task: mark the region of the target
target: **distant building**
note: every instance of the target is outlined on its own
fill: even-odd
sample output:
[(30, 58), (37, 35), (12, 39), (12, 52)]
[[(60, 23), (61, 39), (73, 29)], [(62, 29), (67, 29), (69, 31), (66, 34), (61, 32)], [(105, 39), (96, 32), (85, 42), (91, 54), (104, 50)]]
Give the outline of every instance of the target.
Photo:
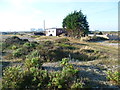
[(2, 35), (6, 35), (11, 34), (15, 35), (19, 33), (17, 32), (1, 32)]
[(36, 29), (34, 28), (29, 29), (32, 31), (36, 31)]
[(48, 30), (47, 28), (45, 34), (46, 32), (46, 36), (57, 36), (63, 34), (61, 33), (65, 33), (65, 30), (62, 28), (49, 28)]

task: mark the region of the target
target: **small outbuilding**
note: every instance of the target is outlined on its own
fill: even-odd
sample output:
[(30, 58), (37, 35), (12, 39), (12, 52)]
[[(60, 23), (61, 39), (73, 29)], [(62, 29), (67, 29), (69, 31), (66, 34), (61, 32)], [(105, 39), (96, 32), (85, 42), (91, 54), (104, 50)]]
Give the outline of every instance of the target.
[(45, 33), (46, 31), (46, 36), (58, 36), (66, 32), (65, 31), (63, 28), (48, 28), (50, 29), (46, 29)]

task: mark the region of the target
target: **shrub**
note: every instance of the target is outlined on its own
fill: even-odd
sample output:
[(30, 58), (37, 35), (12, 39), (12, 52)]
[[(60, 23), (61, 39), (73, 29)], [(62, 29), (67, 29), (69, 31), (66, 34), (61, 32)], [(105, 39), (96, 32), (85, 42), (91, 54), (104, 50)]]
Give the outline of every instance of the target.
[(24, 43), (23, 47), (30, 48), (34, 48), (36, 46), (35, 43), (27, 42), (25, 43)]
[(36, 89), (48, 88), (46, 87), (49, 81), (49, 73), (45, 70), (43, 70), (33, 67), (29, 70), (31, 71), (26, 71), (28, 70), (24, 71), (23, 81), (24, 80), (22, 83), (22, 88), (26, 88), (31, 89), (31, 88)]
[(57, 45), (61, 46), (63, 49), (71, 49), (72, 50), (76, 48), (68, 44), (62, 43), (61, 43)]
[(6, 89), (10, 88), (14, 89), (21, 88), (26, 89), (26, 88), (28, 89), (35, 88), (33, 89), (38, 88), (45, 88), (45, 87), (49, 80), (48, 72), (44, 70), (41, 70), (37, 68), (33, 67), (30, 68), (30, 70), (25, 70), (27, 69), (23, 70), (21, 67), (17, 66), (13, 66), (15, 67), (9, 67), (5, 69), (3, 79), (3, 84), (2, 89)]
[(63, 66), (62, 71), (58, 72), (51, 72), (50, 75), (50, 80), (48, 84), (48, 87), (51, 88), (71, 88), (71, 84), (74, 82), (76, 82), (76, 78), (79, 78), (77, 77), (78, 73), (78, 70), (73, 67), (73, 65), (68, 63), (69, 61), (69, 59), (67, 58), (63, 58), (61, 62), (62, 68)]
[(60, 64), (63, 66), (66, 66), (68, 64), (69, 60), (68, 58), (63, 58)]
[(44, 46), (49, 46), (53, 44), (53, 42), (48, 40), (44, 42)]
[(107, 71), (107, 78), (115, 84), (118, 85), (120, 85), (120, 72), (116, 71), (112, 72), (114, 71)]
[(40, 54), (38, 50), (35, 50), (33, 51), (25, 57), (30, 59), (32, 58), (39, 57), (40, 57)]
[(3, 81), (2, 85), (3, 89), (6, 88), (20, 88), (20, 85), (22, 81), (22, 79), (23, 75), (22, 77), (23, 73), (22, 70), (20, 66), (14, 66), (12, 67), (8, 67), (4, 70), (3, 77)]
[(24, 39), (20, 39), (20, 38), (16, 36), (13, 36), (8, 38), (3, 42), (5, 43), (7, 47), (15, 44), (19, 44), (20, 45), (26, 43), (24, 42), (28, 42), (29, 41), (25, 39), (24, 41)]
[(13, 56), (16, 57), (20, 57), (23, 53), (23, 49), (21, 48), (19, 48), (14, 51), (13, 52)]
[(87, 41), (92, 42), (98, 41), (109, 40), (103, 37), (99, 37), (95, 36), (91, 37), (92, 36), (88, 36), (80, 39), (83, 41)]
[(83, 49), (80, 51), (84, 52), (89, 53), (94, 53), (94, 50), (90, 49)]
[(42, 63), (39, 57), (35, 57), (35, 58), (25, 60), (25, 63), (24, 64), (27, 69), (28, 69), (32, 68), (30, 67), (41, 68), (42, 64)]
[(71, 85), (71, 89), (76, 88), (83, 88), (84, 83), (79, 80), (78, 80)]
[(77, 59), (78, 60), (85, 61), (94, 60), (100, 58), (98, 59), (105, 58), (108, 56), (106, 54), (101, 51), (95, 50), (93, 48), (86, 46), (88, 47), (83, 47), (78, 50), (74, 50), (71, 54), (71, 58)]
[(47, 61), (57, 61), (62, 60), (62, 58), (68, 57), (68, 52), (64, 51), (61, 47), (57, 46), (52, 47), (54, 46), (50, 46), (48, 47), (44, 47), (39, 49), (37, 53), (38, 53), (42, 61), (46, 62)]
[(63, 39), (58, 39), (54, 41), (57, 43), (64, 43), (69, 41), (69, 39), (65, 38), (61, 38)]
[(50, 61), (59, 61), (63, 59), (61, 58), (65, 58), (68, 57), (68, 52), (60, 49), (61, 47), (57, 48), (55, 48), (49, 51), (47, 57)]
[(12, 50), (14, 50), (18, 48), (16, 47), (18, 46), (14, 45), (12, 46)]
[(78, 72), (78, 70), (74, 68), (72, 64), (68, 63), (69, 61), (69, 59), (67, 58), (63, 58), (61, 62), (61, 64), (63, 67), (62, 72), (68, 75), (68, 77), (71, 72), (71, 75), (77, 74)]
[(85, 54), (80, 52), (81, 51), (79, 51), (71, 53), (71, 57), (78, 60), (83, 61), (87, 61), (88, 59), (88, 55)]
[(83, 87), (83, 83), (80, 79), (80, 83), (78, 80), (77, 74), (78, 76), (78, 70), (73, 67), (72, 65), (67, 62), (70, 60), (66, 59), (68, 58), (62, 59), (61, 63), (65, 62), (65, 63), (61, 65), (64, 65), (62, 71), (56, 72), (47, 72), (49, 71), (39, 69), (39, 66), (41, 66), (41, 62), (39, 65), (39, 61), (38, 58), (34, 58), (31, 60), (26, 60), (25, 63), (25, 67), (29, 68), (29, 70), (24, 68), (20, 66), (15, 66), (6, 68), (3, 73), (3, 85), (2, 89), (11, 88), (21, 88), (28, 89), (35, 88), (33, 89), (47, 88), (51, 88), (55, 89), (60, 88), (68, 88), (66, 89), (75, 88), (79, 88)]

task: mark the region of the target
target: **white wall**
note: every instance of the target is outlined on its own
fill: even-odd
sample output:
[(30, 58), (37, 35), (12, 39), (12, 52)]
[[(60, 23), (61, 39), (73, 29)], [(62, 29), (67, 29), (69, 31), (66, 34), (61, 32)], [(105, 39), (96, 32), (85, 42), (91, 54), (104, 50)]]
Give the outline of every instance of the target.
[(51, 36), (56, 36), (56, 29), (47, 29), (46, 32), (46, 36), (50, 36), (51, 33), (53, 35)]

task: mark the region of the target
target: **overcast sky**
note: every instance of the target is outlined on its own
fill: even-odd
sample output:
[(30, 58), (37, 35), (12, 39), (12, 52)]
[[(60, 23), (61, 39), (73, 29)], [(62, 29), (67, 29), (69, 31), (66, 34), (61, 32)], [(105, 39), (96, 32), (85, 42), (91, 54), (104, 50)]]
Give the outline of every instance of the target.
[(82, 10), (83, 14), (87, 16), (87, 21), (89, 22), (90, 30), (110, 30), (115, 31), (113, 30), (118, 30), (118, 1), (120, 0), (97, 0), (99, 1), (91, 0), (51, 0), (0, 0), (0, 31), (27, 31), (31, 29), (29, 28), (43, 28), (43, 22), (45, 19), (45, 26), (46, 28), (57, 27), (62, 27), (62, 21), (66, 15), (67, 15), (75, 10), (80, 11), (78, 10)]

